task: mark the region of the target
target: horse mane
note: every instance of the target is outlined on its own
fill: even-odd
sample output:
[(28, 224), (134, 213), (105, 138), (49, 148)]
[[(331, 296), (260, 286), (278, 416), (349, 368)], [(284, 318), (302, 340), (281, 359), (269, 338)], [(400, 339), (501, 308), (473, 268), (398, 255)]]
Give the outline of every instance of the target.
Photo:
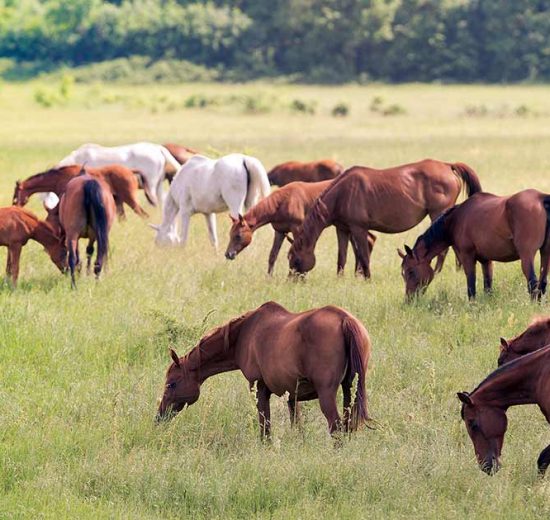
[(476, 387), (469, 395), (472, 395), (486, 385), (514, 370), (530, 363), (534, 360), (538, 360), (538, 358), (550, 353), (550, 344), (541, 349), (525, 355), (506, 363), (492, 372), (483, 380)]
[(539, 326), (550, 327), (550, 316), (546, 316), (541, 315), (537, 316), (534, 316), (530, 323), (528, 328)]
[(288, 195), (283, 188), (282, 188), (275, 191), (268, 196), (262, 199), (245, 213), (244, 217), (245, 221), (254, 220), (260, 220), (259, 217), (263, 217), (267, 215), (271, 215), (276, 213), (282, 202)]
[(457, 206), (449, 208), (436, 218), (427, 230), (417, 238), (413, 250), (417, 247), (422, 240), (427, 250), (430, 249), (435, 243), (448, 241), (448, 233), (446, 225), (447, 223), (447, 219), (456, 208)]
[(42, 172), (37, 173), (26, 178), (23, 182), (27, 182), (37, 180), (47, 175), (58, 172), (62, 173), (64, 171), (69, 168), (72, 168), (77, 165), (65, 165), (67, 166), (55, 167), (49, 168), (49, 169)]

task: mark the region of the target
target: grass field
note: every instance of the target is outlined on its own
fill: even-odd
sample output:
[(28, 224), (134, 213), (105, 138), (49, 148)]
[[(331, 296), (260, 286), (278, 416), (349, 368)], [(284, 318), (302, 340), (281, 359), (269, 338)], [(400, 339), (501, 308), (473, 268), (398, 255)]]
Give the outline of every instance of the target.
[[(272, 231), (264, 227), (251, 244), (232, 264), (224, 259), (229, 218), (218, 216), (221, 251), (215, 254), (208, 244), (205, 222), (199, 215), (192, 220), (189, 245), (183, 250), (155, 248), (152, 230), (133, 214), (113, 227), (110, 268), (99, 283), (83, 276), (74, 292), (35, 242), (23, 250), (19, 288), (12, 292), (5, 283), (0, 290), (0, 518), (520, 518), (540, 518), (550, 514), (550, 481), (536, 479), (535, 459), (549, 442), (548, 425), (536, 407), (511, 408), (501, 471), (490, 479), (478, 469), (470, 442), (460, 418), (456, 390), (471, 390), (496, 364), (499, 336), (510, 337), (523, 329), (534, 314), (548, 313), (548, 303), (531, 304), (518, 263), (495, 266), (495, 293), (468, 304), (463, 273), (455, 271), (452, 259), (419, 302), (406, 306), (396, 247), (411, 242), (426, 225), (399, 236), (379, 236), (373, 256), (371, 282), (354, 278), (350, 264), (344, 277), (336, 278), (335, 233), (326, 231), (318, 247), (318, 265), (303, 284), (288, 282), (284, 252), (271, 279), (265, 275)], [(550, 193), (550, 87), (421, 86), (315, 87), (248, 85), (186, 85), (175, 87), (74, 86), (64, 102), (45, 109), (34, 100), (38, 89), (58, 87), (38, 84), (0, 85), (0, 205), (9, 205), (15, 180), (43, 170), (85, 141), (118, 144), (140, 140), (177, 142), (213, 153), (244, 151), (260, 158), (268, 168), (284, 160), (332, 157), (346, 165), (361, 164), (383, 167), (430, 157), (469, 163), (479, 174), (485, 190), (505, 194), (531, 186)], [(327, 304), (342, 305), (365, 323), (373, 342), (373, 357), (367, 381), (371, 412), (381, 427), (360, 432), (335, 451), (316, 401), (306, 404), (303, 429), (291, 431), (284, 399), (272, 399), (274, 441), (266, 446), (259, 441), (254, 399), (240, 373), (223, 374), (205, 382), (200, 400), (169, 424), (157, 427), (153, 421), (172, 345), (183, 355), (208, 329), (270, 299), (296, 311)], [(181, 109), (184, 100), (194, 94), (209, 96), (258, 95), (273, 110), (250, 113), (230, 104), (201, 109)], [(378, 95), (387, 104), (399, 104), (407, 114), (384, 116), (368, 108)], [(315, 115), (296, 113), (286, 107), (296, 99), (317, 103)], [(349, 104), (349, 116), (335, 119), (329, 111), (340, 101)], [(159, 211), (149, 207), (152, 222), (160, 221)], [(37, 199), (29, 207), (43, 214)]]

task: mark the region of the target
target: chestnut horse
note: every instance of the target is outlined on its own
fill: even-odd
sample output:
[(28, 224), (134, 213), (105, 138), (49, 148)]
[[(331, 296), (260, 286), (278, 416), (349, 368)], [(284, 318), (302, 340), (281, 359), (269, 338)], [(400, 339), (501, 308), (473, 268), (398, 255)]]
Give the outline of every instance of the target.
[(540, 349), (550, 344), (550, 317), (536, 317), (531, 323), (527, 329), (517, 336), (510, 340), (500, 338), (500, 354), (498, 360), (498, 366)]
[(293, 182), (299, 181), (311, 183), (334, 179), (345, 170), (343, 166), (334, 161), (329, 159), (311, 162), (303, 162), (291, 161), (280, 164), (271, 169), (268, 174), (268, 178), (271, 185), (275, 185), (281, 187)]
[[(330, 433), (355, 430), (368, 418), (365, 381), (370, 351), (370, 340), (367, 331), (360, 321), (341, 308), (330, 306), (299, 313), (290, 312), (276, 302), (267, 302), (258, 308), (230, 321), (207, 335), (184, 357), (178, 357), (175, 351), (171, 350), (172, 362), (166, 374), (165, 390), (158, 410), (157, 420), (169, 418), (199, 399), (201, 383), (215, 374), (239, 369), (252, 386), (257, 382), (257, 405), (262, 438), (270, 435), (270, 395), (289, 394), (288, 405), (292, 423), (297, 418), (296, 403), (319, 398), (321, 409), (327, 420)], [(337, 407), (336, 398), (339, 385), (343, 388), (344, 418), (342, 423)], [(356, 374), (358, 378), (355, 399), (351, 405), (351, 386)]]
[[(195, 155), (199, 154), (199, 152), (193, 149), (183, 146), (171, 143), (168, 143), (163, 145), (165, 149), (167, 149), (180, 165), (183, 166), (189, 159)], [(178, 171), (165, 174), (165, 178), (168, 180), (169, 184), (171, 184), (175, 175)]]
[[(137, 195), (138, 189), (138, 181), (135, 175), (139, 175), (146, 196), (149, 202), (154, 206), (154, 198), (151, 192), (146, 178), (121, 165), (114, 164), (98, 168), (85, 168), (90, 175), (103, 179), (111, 190), (116, 204), (117, 214), (121, 217), (125, 216), (123, 205), (124, 202), (137, 214), (144, 219), (149, 216), (139, 204)], [(36, 174), (22, 181), (17, 181), (13, 197), (13, 205), (24, 206), (32, 194), (40, 192), (54, 192), (59, 198), (63, 194), (69, 181), (81, 173), (81, 165), (69, 165), (71, 166), (55, 167), (41, 173)]]
[[(344, 225), (353, 236), (372, 230), (387, 233), (397, 233), (405, 231), (420, 223), (427, 214), (433, 220), (445, 210), (454, 204), (464, 184), (469, 196), (482, 190), (479, 179), (472, 169), (461, 163), (450, 164), (433, 160), (425, 160), (420, 162), (383, 170), (360, 167), (351, 168), (336, 178), (318, 199), (304, 221), (303, 227), (289, 252), (289, 268), (299, 273), (310, 271), (315, 265), (314, 249), (321, 233), (329, 225)], [(358, 246), (358, 253), (363, 272), (369, 273), (370, 251), (363, 240)], [(437, 268), (441, 268), (445, 257), (442, 253)]]
[[(251, 243), (254, 231), (267, 224), (271, 224), (274, 230), (274, 238), (268, 262), (268, 274), (272, 274), (275, 262), (285, 237), (291, 242), (288, 233), (296, 236), (306, 215), (319, 195), (324, 191), (332, 181), (328, 181), (308, 183), (304, 182), (293, 182), (273, 192), (250, 209), (244, 216), (240, 215), (237, 219), (231, 216), (233, 224), (230, 230), (230, 239), (225, 255), (227, 259), (232, 260)], [(337, 273), (342, 273), (346, 263), (349, 231), (341, 227), (337, 227), (338, 247)], [(372, 252), (376, 237), (368, 232), (369, 247)]]
[[(537, 404), (548, 422), (550, 423), (550, 345), (539, 350), (507, 363), (493, 372), (470, 393), (462, 392), (457, 394), (462, 404), (461, 415), (473, 444), (476, 456), (481, 469), (488, 474), (494, 474), (500, 467), (500, 459), (504, 436), (507, 428), (506, 410), (511, 406), (530, 404)], [(537, 463), (540, 474), (544, 474), (550, 462), (550, 444), (540, 453)]]
[(78, 238), (89, 238), (87, 249), (87, 271), (90, 271), (91, 258), (94, 251), (94, 241), (98, 243), (96, 259), (94, 267), (94, 273), (97, 279), (101, 272), (103, 264), (108, 254), (108, 237), (115, 213), (115, 205), (113, 197), (107, 184), (99, 178), (84, 173), (70, 180), (61, 198), (59, 206), (59, 219), (65, 234), (65, 239), (69, 255), (69, 264), (72, 288), (76, 288), (75, 275), (75, 268), (78, 262)]
[[(503, 197), (485, 193), (479, 193), (440, 216), (424, 234), (418, 238), (413, 249), (405, 245), (406, 253), (399, 251), (402, 261), (402, 272), (406, 286), (406, 295), (410, 296), (420, 290), (424, 290), (434, 278), (434, 271), (430, 265), (432, 259), (451, 245), (463, 266), (467, 279), (467, 292), (470, 299), (476, 298), (476, 261), (482, 264), (484, 287), (487, 292), (492, 289), (493, 268), (492, 261), (509, 262), (520, 259), (523, 273), (528, 283), (528, 291), (534, 300), (546, 292), (548, 270), (550, 263), (550, 241), (548, 237), (550, 229), (550, 196), (535, 190), (530, 189), (519, 192), (515, 195)], [(534, 258), (538, 250), (541, 256), (540, 283), (536, 278), (534, 266)]]
[(10, 207), (0, 208), (0, 245), (8, 247), (6, 274), (14, 287), (16, 286), (19, 274), (20, 257), (22, 248), (31, 238), (44, 246), (54, 264), (63, 272), (66, 267), (67, 252), (62, 239), (54, 226), (47, 222), (40, 220), (31, 212), (22, 208), (12, 206)]

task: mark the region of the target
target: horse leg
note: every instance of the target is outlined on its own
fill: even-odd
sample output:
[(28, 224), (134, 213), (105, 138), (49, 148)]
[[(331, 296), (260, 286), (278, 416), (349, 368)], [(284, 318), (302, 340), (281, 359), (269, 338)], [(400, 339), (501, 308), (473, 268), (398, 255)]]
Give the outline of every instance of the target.
[(271, 395), (271, 391), (267, 387), (263, 381), (259, 380), (257, 383), (257, 390), (256, 394), (257, 398), (257, 406), (259, 418), (260, 432), (262, 440), (264, 440), (270, 437), (270, 404), (269, 400)]
[(218, 244), (217, 231), (216, 218), (215, 213), (209, 213), (204, 215), (205, 217), (208, 229), (210, 241), (216, 251), (218, 250)]
[(550, 250), (547, 246), (546, 250), (541, 250), (541, 256), (540, 273), (539, 286), (540, 292), (543, 296), (546, 292), (547, 284), (548, 271), (550, 267)]
[(127, 203), (130, 207), (136, 214), (142, 218), (148, 218), (149, 214), (142, 208), (134, 195), (130, 195), (128, 198)]
[(467, 280), (467, 290), (468, 298), (471, 300), (475, 299), (476, 295), (476, 264), (475, 255), (471, 254), (461, 259), (466, 276)]
[(116, 208), (116, 212), (120, 220), (126, 220), (126, 217), (124, 209), (122, 200), (117, 196), (113, 196), (115, 203)]
[(342, 429), (342, 422), (338, 410), (336, 400), (336, 393), (335, 389), (326, 388), (318, 392), (319, 401), (322, 413), (324, 414), (328, 424), (329, 431), (332, 436), (336, 436)]
[(528, 283), (528, 291), (530, 295), (533, 300), (541, 297), (540, 296), (538, 285), (538, 281), (535, 274), (534, 263), (534, 255), (524, 254), (521, 257), (521, 263), (522, 271)]
[(93, 239), (89, 239), (88, 244), (86, 248), (87, 261), (86, 274), (90, 276), (91, 270), (91, 264), (92, 258), (94, 251), (94, 241)]
[(269, 255), (268, 264), (268, 274), (271, 275), (273, 274), (274, 266), (278, 256), (281, 247), (283, 243), (285, 238), (285, 234), (275, 230), (274, 233), (274, 238), (272, 247)]
[(71, 276), (71, 288), (76, 289), (75, 275), (76, 259), (76, 253), (78, 246), (77, 239), (68, 240), (69, 260), (69, 265)]
[[(337, 271), (337, 275), (342, 275), (347, 261), (347, 256), (348, 244), (350, 236), (348, 231), (342, 228), (337, 226), (336, 229), (338, 245)], [(358, 264), (356, 259), (356, 272)]]
[(294, 427), (300, 423), (301, 416), (300, 403), (298, 402), (296, 397), (289, 396), (288, 402), (287, 403), (289, 412), (291, 427)]
[(345, 432), (351, 431), (351, 382), (345, 378), (341, 384), (343, 392), (343, 427)]
[(486, 293), (490, 293), (492, 291), (493, 271), (493, 261), (486, 261), (482, 263), (482, 268), (484, 283), (484, 289)]
[(20, 256), (22, 247), (21, 243), (16, 243), (9, 246), (8, 251), (8, 256), (6, 273), (11, 282), (12, 287), (16, 287), (19, 273)]
[(361, 268), (363, 276), (367, 279), (371, 277), (370, 268), (370, 246), (368, 242), (368, 232), (359, 226), (354, 226), (350, 228), (352, 244), (354, 247), (354, 251)]
[(544, 449), (542, 450), (539, 456), (537, 461), (538, 471), (540, 476), (544, 476), (547, 469), (550, 464), (550, 444)]
[(191, 213), (186, 210), (181, 210), (181, 221), (182, 225), (180, 243), (181, 246), (185, 246), (186, 242), (187, 242)]

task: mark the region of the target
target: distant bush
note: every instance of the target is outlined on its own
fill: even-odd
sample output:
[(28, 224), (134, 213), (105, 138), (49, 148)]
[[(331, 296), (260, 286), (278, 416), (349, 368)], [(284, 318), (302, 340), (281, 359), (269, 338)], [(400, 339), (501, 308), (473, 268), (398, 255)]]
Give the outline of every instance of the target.
[(34, 101), (46, 109), (56, 105), (61, 105), (67, 102), (70, 98), (72, 94), (72, 88), (74, 84), (74, 78), (69, 75), (63, 75), (57, 89), (41, 87), (37, 88), (34, 93)]
[(291, 102), (290, 107), (291, 111), (301, 113), (313, 115), (316, 111), (316, 102), (312, 101), (304, 101), (299, 99), (295, 99)]
[(334, 106), (331, 112), (332, 116), (337, 117), (344, 117), (348, 115), (349, 113), (349, 106), (345, 103), (338, 103), (338, 104)]
[(395, 104), (385, 105), (385, 102), (383, 98), (379, 96), (373, 98), (369, 108), (371, 112), (380, 114), (386, 116), (403, 115), (407, 113), (405, 108), (399, 104)]
[(494, 107), (488, 107), (484, 104), (479, 104), (475, 105), (467, 105), (462, 114), (467, 117), (491, 117), (495, 118), (539, 116), (541, 114), (524, 104), (511, 108), (507, 105), (501, 105)]

